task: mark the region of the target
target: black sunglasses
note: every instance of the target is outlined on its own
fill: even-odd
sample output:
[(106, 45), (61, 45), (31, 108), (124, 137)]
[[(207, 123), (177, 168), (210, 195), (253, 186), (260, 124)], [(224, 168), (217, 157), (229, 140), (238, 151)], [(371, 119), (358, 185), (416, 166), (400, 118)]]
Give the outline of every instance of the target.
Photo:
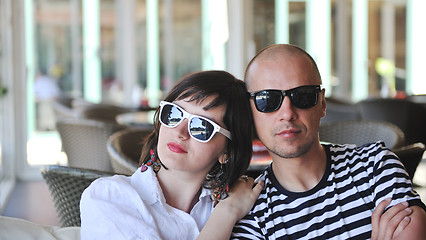
[(198, 141), (205, 143), (212, 139), (216, 132), (219, 132), (231, 140), (231, 133), (227, 130), (219, 126), (218, 124), (211, 120), (202, 116), (194, 115), (187, 112), (177, 105), (176, 104), (164, 101), (160, 101), (160, 113), (159, 117), (160, 123), (169, 128), (173, 128), (179, 125), (185, 118), (188, 119), (188, 131), (191, 137)]
[(318, 94), (321, 90), (320, 85), (307, 85), (305, 86), (300, 86), (292, 89), (286, 90), (279, 90), (271, 89), (258, 91), (249, 93), (254, 102), (256, 108), (259, 112), (268, 113), (276, 111), (279, 109), (282, 103), (285, 96), (288, 96), (292, 105), (298, 108), (303, 109), (307, 109), (312, 107), (316, 105), (318, 100)]

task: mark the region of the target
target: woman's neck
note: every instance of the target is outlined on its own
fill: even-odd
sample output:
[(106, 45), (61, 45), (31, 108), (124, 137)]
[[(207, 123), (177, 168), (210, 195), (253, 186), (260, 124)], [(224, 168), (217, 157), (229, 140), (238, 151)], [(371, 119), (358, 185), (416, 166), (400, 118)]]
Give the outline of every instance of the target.
[(167, 203), (168, 204), (173, 207), (189, 213), (198, 201), (201, 191), (202, 184), (205, 179), (200, 179), (193, 176), (187, 176), (187, 174), (182, 174), (169, 170), (159, 169), (161, 170), (157, 173), (157, 177), (163, 192), (165, 198)]

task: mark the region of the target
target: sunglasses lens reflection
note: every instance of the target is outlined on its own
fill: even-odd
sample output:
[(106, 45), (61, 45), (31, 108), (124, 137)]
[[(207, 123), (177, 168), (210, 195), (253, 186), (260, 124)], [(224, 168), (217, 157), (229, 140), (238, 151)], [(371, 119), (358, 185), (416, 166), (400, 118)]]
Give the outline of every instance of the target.
[(209, 140), (213, 133), (214, 129), (213, 125), (211, 124), (207, 121), (197, 117), (195, 117), (191, 119), (190, 126), (190, 131), (191, 135), (197, 139), (202, 140), (200, 141), (205, 141)]
[(255, 98), (256, 105), (258, 110), (262, 112), (272, 112), (277, 110), (280, 106), (282, 102), (283, 97), (280, 91), (276, 90), (266, 90), (258, 93)]
[(166, 105), (164, 105), (162, 111), (160, 115), (160, 118), (161, 122), (168, 126), (173, 127), (178, 125), (182, 119), (183, 118), (183, 114), (179, 109), (172, 105), (168, 104)]
[(283, 101), (284, 97), (283, 95), (288, 96), (293, 106), (302, 109), (307, 109), (312, 107), (316, 105), (318, 98), (319, 86), (303, 86), (299, 87), (285, 91), (285, 95), (281, 90), (266, 90), (260, 91), (255, 93), (253, 97), (256, 107), (258, 111), (266, 113), (273, 112), (279, 109)]
[[(205, 142), (209, 140), (212, 136), (214, 132), (214, 126), (208, 121), (199, 117), (192, 117), (188, 124), (189, 124), (189, 131), (191, 136), (198, 140)], [(171, 104), (164, 104), (160, 113), (160, 122), (165, 125), (170, 127), (174, 127), (178, 125), (183, 119), (184, 113), (177, 107)]]

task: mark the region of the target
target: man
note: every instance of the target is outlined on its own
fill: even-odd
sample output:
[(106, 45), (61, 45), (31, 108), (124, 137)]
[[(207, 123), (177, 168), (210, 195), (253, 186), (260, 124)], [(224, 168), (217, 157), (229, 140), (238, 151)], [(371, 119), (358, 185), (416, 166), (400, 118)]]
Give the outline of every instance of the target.
[[(419, 196), (414, 192), (408, 175), (395, 155), (385, 148), (382, 142), (368, 144), (358, 148), (352, 145), (321, 144), (319, 140), (319, 130), (320, 120), (326, 114), (325, 90), (321, 88), (321, 78), (315, 62), (305, 51), (297, 46), (281, 44), (270, 46), (258, 53), (247, 66), (245, 80), (250, 98), (257, 135), (268, 150), (274, 162), (264, 171), (265, 186), (253, 208), (234, 228), (233, 238), (240, 239), (397, 239), (426, 239), (426, 209)], [(384, 212), (387, 205), (391, 208)]]

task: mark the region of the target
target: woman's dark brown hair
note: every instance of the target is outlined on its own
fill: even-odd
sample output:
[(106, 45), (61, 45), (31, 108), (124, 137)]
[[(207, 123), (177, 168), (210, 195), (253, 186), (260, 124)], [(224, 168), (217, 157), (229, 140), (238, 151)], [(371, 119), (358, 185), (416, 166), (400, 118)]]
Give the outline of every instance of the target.
[[(225, 112), (223, 120), (226, 129), (230, 131), (232, 135), (232, 140), (227, 139), (227, 156), (228, 162), (222, 166), (218, 161), (209, 172), (204, 183), (204, 187), (212, 189), (218, 187), (223, 187), (232, 186), (241, 175), (245, 173), (249, 165), (252, 155), (252, 115), (246, 88), (244, 82), (236, 78), (228, 72), (222, 71), (202, 71), (187, 75), (180, 79), (169, 93), (164, 100), (170, 102), (187, 98), (191, 101), (195, 101), (199, 102), (210, 96), (216, 97), (203, 109), (207, 110), (219, 106), (225, 105)], [(157, 147), (160, 124), (159, 119), (159, 111), (158, 107), (154, 117), (154, 130), (146, 140), (141, 155), (140, 164), (144, 164), (151, 158), (150, 149), (157, 153)], [(222, 167), (225, 173), (221, 174), (220, 167)]]

